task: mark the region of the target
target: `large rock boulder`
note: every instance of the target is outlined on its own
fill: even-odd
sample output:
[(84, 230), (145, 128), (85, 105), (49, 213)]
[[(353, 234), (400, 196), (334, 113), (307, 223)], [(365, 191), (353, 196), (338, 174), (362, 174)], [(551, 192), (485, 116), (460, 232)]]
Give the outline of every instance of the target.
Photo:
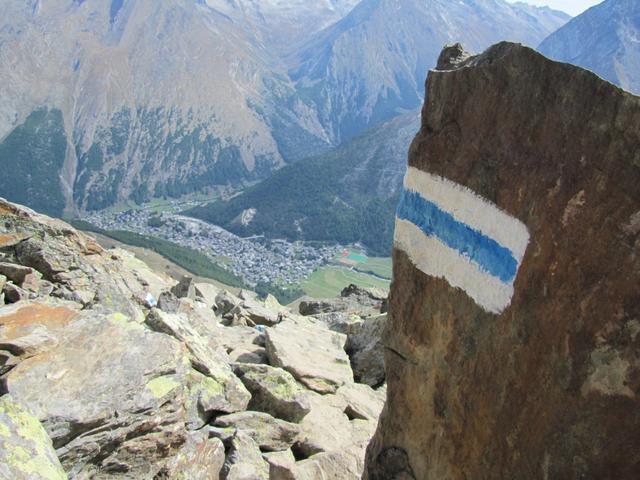
[(256, 443), (262, 451), (282, 451), (287, 450), (297, 441), (300, 434), (300, 428), (298, 425), (275, 418), (268, 414), (261, 412), (246, 411), (222, 416), (215, 419), (214, 426), (224, 428), (234, 428), (243, 432), (250, 436)]
[(192, 277), (187, 276), (183, 276), (177, 284), (171, 288), (170, 292), (178, 298), (187, 298), (191, 300), (196, 300), (196, 290), (194, 281)]
[(269, 465), (263, 458), (260, 449), (254, 440), (248, 435), (241, 431), (237, 431), (231, 440), (230, 449), (220, 478), (223, 480), (269, 480)]
[(343, 312), (354, 313), (359, 311), (363, 308), (357, 301), (345, 298), (333, 298), (329, 299), (313, 299), (303, 300), (299, 305), (299, 314), (305, 316), (311, 316), (326, 313)]
[(336, 298), (322, 299), (307, 299), (299, 303), (299, 313), (304, 316), (313, 316), (323, 314), (341, 312), (346, 314), (371, 315), (379, 313), (389, 293), (377, 288), (365, 288), (352, 284), (342, 290), (340, 297)]
[(444, 51), (438, 69), (429, 74), (422, 126), (410, 150), (408, 172), (397, 215), (394, 253), (394, 275), (385, 340), (388, 398), (378, 432), (367, 453), (367, 480), (448, 478), (604, 478), (631, 479), (640, 476), (640, 322), (640, 106), (640, 100), (586, 71), (550, 61), (526, 47), (502, 42), (476, 57), (466, 58), (457, 46)]
[(354, 313), (334, 312), (329, 313), (325, 313), (314, 315), (314, 318), (331, 330), (344, 334), (348, 336), (357, 332), (360, 330), (364, 321), (362, 317)]
[(0, 398), (0, 478), (15, 480), (45, 479), (50, 480), (66, 480), (67, 476), (56, 454), (51, 441), (45, 430), (37, 418), (9, 395)]
[[(308, 459), (298, 463), (295, 470), (295, 480), (339, 479), (342, 480), (361, 480), (364, 463), (363, 457), (355, 456), (348, 452), (335, 451), (328, 453), (322, 453), (315, 455)], [(404, 480), (399, 477), (398, 480)]]
[(370, 288), (362, 287), (354, 284), (350, 284), (342, 290), (340, 296), (344, 298), (349, 298), (354, 299), (360, 303), (361, 305), (376, 306), (380, 307), (383, 301), (388, 299), (389, 291), (374, 287)]
[[(46, 217), (24, 207), (0, 199), (0, 237), (7, 240), (0, 243), (0, 250), (4, 255), (2, 260), (5, 270), (27, 291), (41, 297), (49, 295), (82, 304), (86, 308), (100, 309), (107, 314), (121, 312), (132, 318), (141, 319), (140, 307), (145, 305), (145, 300), (149, 294), (158, 295), (160, 291), (170, 288), (171, 282), (167, 277), (153, 273), (146, 265), (122, 251), (106, 251), (92, 238), (76, 230), (64, 222)], [(21, 265), (22, 273), (9, 265)]]
[(315, 394), (310, 397), (311, 411), (301, 422), (302, 433), (297, 446), (298, 451), (306, 457), (325, 452), (348, 450), (352, 445), (353, 426), (346, 412), (346, 404), (342, 399), (334, 395), (323, 395)]
[(287, 311), (273, 297), (269, 296), (266, 302), (259, 301), (256, 295), (245, 291), (241, 291), (238, 297), (226, 291), (219, 293), (215, 299), (215, 303), (217, 308), (217, 313), (225, 318), (228, 324), (235, 325), (245, 325), (254, 326), (259, 325), (268, 326), (272, 326), (276, 324), (280, 321), (280, 313)]
[(154, 330), (174, 337), (184, 343), (189, 351), (192, 366), (198, 371), (205, 375), (218, 385), (216, 389), (210, 384), (204, 393), (209, 393), (208, 401), (209, 409), (230, 413), (243, 410), (247, 407), (251, 396), (242, 383), (234, 374), (224, 356), (225, 351), (220, 349), (215, 340), (202, 327), (198, 328), (197, 317), (178, 314), (168, 314), (158, 309), (154, 309), (149, 312), (145, 323)]
[(59, 344), (21, 362), (4, 377), (5, 387), (10, 394), (31, 410), (42, 423), (52, 439), (64, 466), (72, 475), (95, 474), (96, 469), (106, 471), (115, 468), (129, 472), (147, 471), (185, 439), (181, 427), (185, 420), (183, 405), (186, 368), (188, 364), (186, 349), (177, 341), (166, 335), (152, 332), (120, 315), (106, 317), (92, 313), (85, 313), (67, 324), (59, 338)]
[[(303, 437), (296, 447), (297, 452), (307, 458), (297, 463), (295, 471), (297, 479), (333, 478), (358, 479), (363, 475), (366, 449), (376, 427), (378, 419), (364, 419), (367, 401), (361, 398), (356, 404), (352, 398), (347, 401), (341, 395), (316, 396), (312, 402), (312, 412), (302, 421)], [(355, 404), (359, 405), (362, 418), (357, 418), (352, 409)], [(382, 408), (382, 398), (374, 408), (379, 412)], [(362, 385), (362, 388), (372, 390), (368, 386)]]
[(244, 326), (227, 327), (222, 326), (216, 330), (216, 336), (221, 344), (227, 351), (233, 362), (260, 364), (267, 364), (268, 360), (265, 348), (265, 338), (263, 333), (252, 327)]
[(220, 289), (214, 285), (210, 283), (196, 283), (195, 288), (196, 298), (205, 304), (208, 308), (213, 309), (217, 309), (216, 300), (217, 295), (220, 293)]
[(271, 364), (289, 371), (296, 379), (311, 389), (320, 393), (334, 393), (343, 383), (353, 382), (353, 374), (349, 364), (349, 360), (344, 348), (346, 341), (346, 336), (306, 321), (288, 320), (266, 330), (266, 343), (267, 353)]
[(265, 453), (263, 456), (269, 465), (269, 480), (296, 480), (296, 459), (290, 449), (285, 451)]
[(46, 350), (57, 346), (64, 333), (64, 328), (79, 315), (78, 311), (65, 306), (59, 306), (36, 303), (21, 302), (17, 304), (0, 308), (0, 374), (5, 373), (22, 361)]
[(383, 338), (387, 320), (387, 315), (383, 315), (373, 318), (367, 319), (358, 325), (348, 337), (346, 348), (350, 358), (352, 367), (356, 381), (367, 384), (372, 387), (378, 387), (383, 384), (385, 380), (384, 359), (384, 343)]
[(311, 408), (307, 392), (298, 384), (290, 373), (282, 369), (265, 365), (237, 364), (234, 370), (251, 394), (251, 399), (248, 409), (264, 412), (290, 422), (299, 422), (309, 413)]
[(24, 266), (6, 262), (0, 262), (0, 273), (9, 280), (18, 285), (21, 285), (27, 281), (31, 278), (40, 276), (40, 274), (32, 268)]
[(162, 470), (154, 477), (157, 478), (199, 480), (219, 480), (221, 471), (224, 465), (225, 459), (225, 449), (223, 443), (217, 438), (208, 438), (208, 435), (200, 432), (196, 432), (189, 435), (186, 442), (174, 456), (170, 459)]
[(369, 386), (362, 384), (346, 384), (339, 389), (336, 394), (345, 405), (344, 412), (349, 418), (353, 419), (368, 420), (377, 423), (379, 417), (382, 411), (384, 404), (386, 395), (386, 391), (374, 390)]
[(2, 292), (4, 298), (4, 302), (8, 304), (13, 304), (29, 299), (29, 293), (25, 290), (10, 282), (9, 282), (4, 285)]

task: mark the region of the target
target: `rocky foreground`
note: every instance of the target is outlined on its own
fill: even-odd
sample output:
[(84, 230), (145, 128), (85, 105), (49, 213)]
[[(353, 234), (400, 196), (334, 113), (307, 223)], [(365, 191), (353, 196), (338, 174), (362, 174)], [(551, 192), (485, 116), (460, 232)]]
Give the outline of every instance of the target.
[(92, 239), (63, 223), (0, 199), (0, 478), (20, 479), (108, 478), (269, 479), (359, 479), (363, 473), (365, 449), (373, 434), (385, 399), (383, 364), (380, 337), (386, 319), (384, 294), (350, 287), (340, 299), (302, 303), (301, 316), (278, 304), (274, 297), (262, 302), (249, 292), (234, 295), (208, 284), (194, 284), (188, 277), (178, 283), (151, 269), (124, 250), (105, 250)]

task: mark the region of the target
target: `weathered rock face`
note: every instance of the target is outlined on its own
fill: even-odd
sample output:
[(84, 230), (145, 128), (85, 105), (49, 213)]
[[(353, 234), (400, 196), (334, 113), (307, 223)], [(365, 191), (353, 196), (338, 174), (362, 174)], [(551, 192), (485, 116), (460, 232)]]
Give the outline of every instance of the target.
[(343, 289), (339, 298), (323, 299), (313, 299), (302, 301), (299, 306), (299, 311), (301, 315), (306, 316), (341, 312), (346, 314), (355, 313), (361, 314), (366, 313), (375, 314), (380, 312), (383, 302), (388, 298), (388, 292), (375, 288), (364, 288), (351, 284)]
[(350, 355), (366, 350), (370, 336), (356, 346), (355, 335), (369, 320), (371, 304), (367, 293), (358, 314), (337, 313), (333, 320), (298, 316), (272, 298), (261, 300), (252, 292), (241, 291), (237, 297), (186, 277), (178, 284), (121, 250), (106, 250), (71, 227), (0, 199), (0, 285), (4, 294), (0, 296), (0, 478), (141, 479), (183, 478), (204, 479), (273, 479), (358, 478), (362, 474), (366, 447), (374, 433), (384, 400), (384, 390), (355, 383), (345, 346), (350, 337), (357, 348)]
[(640, 276), (640, 100), (580, 69), (550, 61), (530, 49), (504, 42), (469, 60), (455, 48), (444, 51), (438, 69), (429, 75), (422, 127), (411, 148), (405, 190), (397, 217), (389, 324), (385, 336), (388, 398), (378, 431), (368, 450), (365, 479), (555, 478), (637, 478), (640, 473), (640, 364), (639, 360)]
[(374, 388), (383, 384), (385, 379), (384, 362), (384, 346), (383, 341), (384, 331), (387, 321), (387, 315), (382, 315), (375, 318), (369, 319), (363, 322), (352, 334), (348, 336), (347, 351), (350, 355), (352, 366), (356, 380), (371, 386)]
[(225, 451), (224, 446), (220, 440), (215, 438), (209, 439), (204, 433), (198, 432), (189, 436), (187, 441), (176, 456), (172, 459), (161, 473), (155, 478), (182, 478), (192, 480), (218, 480), (220, 472), (225, 462)]
[(182, 384), (185, 373), (186, 349), (171, 337), (151, 332), (119, 315), (106, 318), (91, 314), (84, 314), (65, 326), (58, 346), (23, 361), (9, 372), (4, 380), (6, 390), (32, 411), (42, 423), (50, 436), (64, 466), (73, 474), (86, 473), (93, 467), (87, 465), (102, 457), (105, 470), (116, 464), (138, 465), (141, 461), (146, 464), (154, 462), (151, 452), (147, 452), (148, 458), (141, 458), (135, 454), (150, 437), (161, 437), (165, 453), (159, 445), (155, 462), (164, 457), (171, 446), (179, 444), (185, 439), (180, 427), (184, 421)]
[(223, 468), (221, 478), (225, 480), (269, 480), (269, 465), (262, 457), (259, 447), (248, 434), (238, 430), (235, 434), (231, 442), (230, 452)]
[(236, 428), (245, 432), (256, 442), (262, 451), (284, 451), (290, 448), (297, 440), (300, 433), (300, 429), (297, 425), (275, 418), (267, 413), (246, 411), (244, 412), (222, 416), (217, 418), (214, 425), (218, 427), (227, 428)]
[(0, 478), (19, 480), (25, 480), (37, 478), (56, 480), (66, 480), (67, 477), (54, 450), (50, 439), (42, 426), (36, 417), (22, 406), (14, 402), (11, 396), (7, 395), (0, 398)]
[(339, 333), (327, 330), (314, 324), (293, 320), (288, 320), (267, 331), (266, 336), (266, 342), (267, 354), (271, 363), (288, 371), (299, 381), (312, 390), (322, 393), (333, 393), (342, 385), (353, 381), (353, 373), (349, 365), (349, 360), (345, 351), (346, 336)]
[(292, 422), (300, 422), (311, 409), (306, 391), (298, 385), (292, 375), (287, 371), (265, 365), (239, 364), (235, 367), (235, 372), (250, 392), (252, 396), (249, 406), (250, 409), (267, 413), (279, 418)]

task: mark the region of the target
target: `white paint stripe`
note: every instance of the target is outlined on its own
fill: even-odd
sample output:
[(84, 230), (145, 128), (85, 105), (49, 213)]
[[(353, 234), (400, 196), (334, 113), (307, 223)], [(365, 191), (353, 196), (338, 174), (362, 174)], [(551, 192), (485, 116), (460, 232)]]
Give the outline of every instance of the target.
[(519, 265), (524, 256), (530, 237), (527, 227), (523, 223), (504, 212), (492, 203), (484, 199), (471, 190), (465, 187), (438, 176), (430, 174), (413, 167), (409, 167), (405, 179), (405, 188), (416, 192), (435, 204), (441, 209), (453, 215), (456, 220), (463, 223), (489, 237), (510, 250)]
[(428, 275), (445, 279), (455, 288), (461, 288), (479, 305), (487, 311), (497, 314), (502, 313), (509, 305), (514, 292), (513, 285), (503, 283), (499, 279), (481, 271), (476, 264), (447, 246), (436, 237), (428, 237), (417, 227), (413, 223), (400, 219), (396, 219), (394, 244), (396, 248), (404, 251), (416, 267)]

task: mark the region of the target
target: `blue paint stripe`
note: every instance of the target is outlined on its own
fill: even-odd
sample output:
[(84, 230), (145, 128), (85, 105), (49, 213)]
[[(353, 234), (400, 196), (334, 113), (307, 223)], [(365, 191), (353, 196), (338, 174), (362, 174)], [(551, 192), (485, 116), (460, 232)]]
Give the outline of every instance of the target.
[(411, 222), (419, 228), (428, 236), (434, 236), (438, 238), (448, 247), (457, 251), (465, 257), (479, 265), (482, 270), (506, 283), (510, 283), (515, 277), (518, 269), (518, 263), (510, 249), (504, 247), (491, 238), (461, 222), (457, 221), (451, 214), (439, 208), (436, 204), (425, 199), (418, 193), (412, 191), (404, 190), (401, 196), (397, 211), (398, 218)]

